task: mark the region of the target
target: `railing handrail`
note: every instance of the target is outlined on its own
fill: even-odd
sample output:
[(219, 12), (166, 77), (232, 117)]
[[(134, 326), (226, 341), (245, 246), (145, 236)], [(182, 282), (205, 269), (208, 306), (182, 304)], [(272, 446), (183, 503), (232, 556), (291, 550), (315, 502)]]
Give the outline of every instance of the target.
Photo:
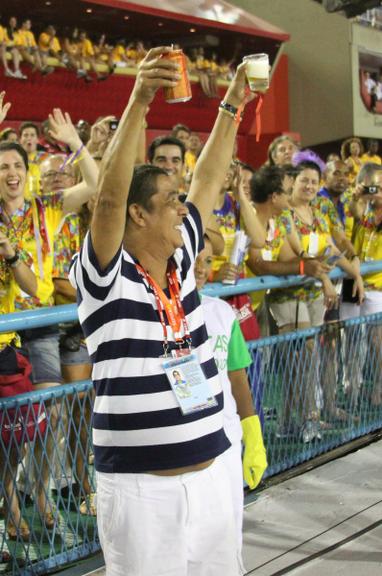
[[(312, 277), (296, 275), (275, 276), (269, 275), (264, 275), (251, 278), (240, 279), (236, 285), (227, 285), (219, 283), (214, 283), (206, 284), (201, 291), (205, 295), (221, 297), (226, 297), (243, 293), (248, 293), (254, 291), (261, 291), (270, 289), (289, 288), (293, 286), (301, 286), (313, 283), (319, 281)], [(360, 268), (362, 276), (374, 272), (382, 271), (382, 260), (380, 260), (361, 264)], [(336, 267), (329, 273), (329, 277), (333, 280), (344, 278), (346, 275), (342, 269)]]
[[(7, 398), (0, 398), (0, 409), (10, 409), (36, 402), (47, 401), (53, 398), (62, 397), (81, 393), (93, 387), (92, 380), (82, 380), (72, 384), (63, 384), (59, 386), (34, 391)], [(270, 336), (247, 342), (248, 348), (251, 350), (267, 346), (271, 346), (277, 343), (288, 342), (295, 340), (301, 340), (301, 338), (313, 338), (323, 330), (323, 326), (318, 326), (278, 335)], [(341, 322), (341, 326), (353, 326), (365, 323), (365, 317), (357, 317), (347, 319)], [(368, 322), (378, 322), (382, 321), (382, 312), (367, 315)]]
[[(38, 308), (31, 310), (2, 315), (0, 319), (0, 332), (17, 332), (22, 330), (68, 322), (73, 322), (78, 320), (77, 304), (69, 304), (50, 307)], [(286, 276), (272, 276), (268, 275), (242, 279), (235, 285), (226, 285), (219, 283), (214, 283), (206, 284), (201, 292), (206, 295), (220, 297), (226, 297), (239, 294), (271, 289), (288, 288), (294, 286), (300, 286), (318, 281), (312, 277), (292, 275)], [(361, 264), (361, 275), (382, 271), (382, 260), (371, 262)], [(334, 280), (347, 276), (340, 268), (336, 267), (329, 274), (330, 278)]]
[(28, 405), (32, 403), (46, 402), (54, 398), (60, 398), (82, 393), (94, 386), (90, 379), (86, 380), (76, 381), (75, 384), (70, 383), (43, 389), (39, 389), (24, 393), (16, 396), (0, 398), (0, 410), (16, 408), (19, 406)]
[[(323, 333), (327, 330), (329, 330), (333, 327), (333, 323), (326, 323), (319, 326), (295, 330), (291, 332), (287, 332), (280, 334), (265, 337), (249, 341), (247, 343), (249, 349), (254, 349), (261, 346), (272, 345), (279, 342), (287, 342), (304, 338), (308, 339), (312, 338), (318, 334)], [(364, 316), (350, 318), (336, 322), (336, 327), (344, 327), (360, 325), (365, 323), (366, 319), (369, 323), (382, 321), (382, 311)]]

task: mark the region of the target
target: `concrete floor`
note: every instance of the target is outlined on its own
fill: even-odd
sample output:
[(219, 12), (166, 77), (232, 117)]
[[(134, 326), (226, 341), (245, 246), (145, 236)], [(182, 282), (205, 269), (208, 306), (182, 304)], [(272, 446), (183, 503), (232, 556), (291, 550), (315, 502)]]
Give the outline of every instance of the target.
[[(367, 447), (262, 492), (257, 501), (246, 507), (244, 518), (244, 561), (248, 574), (258, 576), (280, 576), (287, 573), (293, 576), (382, 576), (382, 440)], [(104, 567), (87, 574), (94, 576), (105, 576)]]
[(267, 576), (284, 573), (303, 575), (335, 575), (344, 573), (348, 576), (376, 576), (382, 574), (382, 487), (382, 440), (344, 457), (266, 490), (254, 504), (247, 507), (245, 511), (244, 538), (244, 559), (247, 570), (257, 576)]

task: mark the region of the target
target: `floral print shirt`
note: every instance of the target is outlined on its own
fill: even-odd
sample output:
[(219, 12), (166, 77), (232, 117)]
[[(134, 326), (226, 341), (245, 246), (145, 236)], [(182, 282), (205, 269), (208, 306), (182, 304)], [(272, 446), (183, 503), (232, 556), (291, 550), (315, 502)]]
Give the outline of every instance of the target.
[[(312, 211), (313, 220), (312, 224), (308, 224), (302, 220), (295, 210), (291, 210), (291, 214), (298, 234), (300, 238), (302, 249), (311, 256), (320, 256), (324, 253), (330, 233), (329, 227), (326, 219), (319, 209), (313, 206)], [(298, 299), (305, 302), (318, 299), (322, 293), (322, 286), (311, 283), (305, 286), (276, 290), (272, 290), (270, 294), (270, 301), (278, 302), (282, 302), (294, 299)]]

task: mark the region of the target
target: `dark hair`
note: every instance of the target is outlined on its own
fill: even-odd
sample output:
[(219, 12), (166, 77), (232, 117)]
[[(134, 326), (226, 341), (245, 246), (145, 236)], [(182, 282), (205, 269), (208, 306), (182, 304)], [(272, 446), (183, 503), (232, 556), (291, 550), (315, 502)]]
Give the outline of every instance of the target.
[(321, 170), (318, 164), (317, 163), (310, 160), (306, 160), (301, 162), (296, 166), (295, 165), (296, 172), (296, 176), (298, 176), (302, 171), (307, 169), (314, 170), (318, 173), (320, 179), (321, 177)]
[(38, 125), (30, 121), (25, 121), (27, 122), (22, 123), (19, 129), (19, 135), (21, 136), (24, 130), (29, 128), (33, 128), (36, 132), (37, 136), (41, 135), (40, 134), (39, 128)]
[(177, 138), (173, 136), (159, 136), (152, 141), (148, 149), (148, 158), (151, 164), (154, 158), (156, 149), (160, 146), (165, 145), (174, 145), (179, 147), (181, 152), (182, 162), (184, 162), (185, 154), (186, 150), (185, 146), (183, 142)]
[(13, 133), (17, 135), (18, 137), (18, 134), (16, 130), (10, 127), (6, 128), (0, 132), (0, 141), (3, 142), (7, 142), (8, 136)]
[(379, 143), (378, 139), (375, 139), (371, 138), (367, 140), (367, 149), (369, 149), (372, 145), (376, 144), (379, 145)]
[(166, 170), (150, 164), (143, 164), (135, 167), (134, 170), (129, 192), (127, 204), (126, 221), (129, 219), (129, 207), (133, 204), (137, 204), (143, 207), (145, 210), (150, 211), (152, 207), (151, 200), (152, 196), (157, 193), (157, 177), (160, 175), (168, 176)]
[[(7, 33), (9, 38), (11, 41), (15, 39), (15, 34), (17, 31), (17, 20), (15, 16), (11, 16), (8, 21), (8, 26), (6, 26)], [(15, 28), (11, 28), (10, 24), (10, 20), (13, 18), (15, 18), (16, 22), (16, 26)]]
[(298, 168), (292, 164), (286, 164), (281, 167), (283, 174), (284, 177), (287, 176), (295, 179), (299, 172)]
[(241, 161), (237, 161), (237, 163), (241, 169), (249, 171), (252, 173), (256, 172), (255, 171), (254, 167), (248, 164)]
[(176, 137), (176, 134), (180, 131), (184, 131), (188, 133), (190, 136), (191, 132), (191, 129), (187, 126), (183, 124), (179, 123), (172, 127), (171, 135), (175, 137)]
[(254, 202), (261, 204), (266, 202), (274, 193), (279, 194), (283, 193), (283, 178), (284, 174), (281, 168), (277, 166), (264, 165), (258, 170), (254, 174), (251, 180), (251, 197)]
[(50, 122), (48, 118), (41, 123), (41, 130), (42, 134), (45, 134), (49, 129), (50, 131)]
[(0, 145), (0, 154), (4, 152), (11, 151), (15, 151), (21, 156), (26, 169), (28, 172), (29, 167), (28, 162), (28, 156), (26, 152), (23, 147), (19, 144), (15, 142), (1, 142)]

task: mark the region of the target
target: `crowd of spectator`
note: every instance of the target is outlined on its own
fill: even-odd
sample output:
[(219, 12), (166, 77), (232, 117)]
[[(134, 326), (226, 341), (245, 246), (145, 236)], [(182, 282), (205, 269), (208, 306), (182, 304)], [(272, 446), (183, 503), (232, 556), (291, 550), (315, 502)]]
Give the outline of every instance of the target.
[[(211, 266), (207, 276), (211, 282), (235, 283), (239, 278), (266, 275), (307, 275), (316, 281), (301, 287), (249, 294), (251, 312), (263, 335), (270, 332), (262, 320), (266, 307), (279, 333), (316, 326), (361, 314), (382, 312), (382, 273), (371, 273), (362, 280), (359, 263), (382, 259), (382, 169), (377, 140), (368, 141), (366, 153), (359, 138), (350, 138), (342, 144), (340, 155), (333, 151), (326, 163), (310, 150), (301, 150), (292, 138), (284, 134), (270, 143), (267, 162), (257, 169), (241, 161), (235, 152), (214, 206), (210, 237), (218, 236), (222, 243), (215, 251), (213, 241), (205, 258)], [(118, 119), (112, 116), (99, 118), (92, 126), (83, 119), (74, 125), (69, 115), (55, 108), (41, 127), (27, 120), (17, 129), (2, 127), (0, 149), (0, 300), (2, 313), (75, 302), (77, 295), (69, 280), (69, 270), (72, 259), (82, 246), (92, 218), (100, 163), (118, 127)], [(0, 28), (0, 48), (6, 75), (21, 79), (26, 78), (20, 68), (21, 59), (43, 74), (54, 72), (47, 59), (53, 55), (64, 65), (86, 80), (103, 79), (117, 67), (135, 65), (145, 56), (146, 50), (140, 42), (133, 46), (122, 41), (115, 46), (108, 45), (105, 36), (93, 43), (84, 31), (74, 31), (58, 40), (54, 26), (48, 26), (36, 41), (28, 19), (18, 25), (14, 17), (6, 28)], [(60, 328), (43, 328), (0, 334), (0, 353), (9, 347), (22, 345), (29, 355), (34, 386), (39, 389), (90, 378), (92, 362), (80, 324)], [(306, 356), (306, 361), (290, 362), (289, 386), (283, 390), (284, 400), (278, 435), (282, 438), (294, 436), (306, 444), (321, 438), (322, 431), (335, 419), (346, 420), (350, 415), (337, 406), (334, 380), (318, 383), (315, 371), (306, 372), (312, 350), (309, 340), (306, 347), (295, 352), (300, 358)], [(175, 125), (171, 132), (155, 139), (146, 150), (145, 125), (141, 124), (135, 164), (146, 162), (165, 171), (182, 203), (186, 199), (203, 146), (200, 136), (184, 124)], [(42, 475), (37, 478), (19, 478), (20, 490), (27, 490), (28, 479), (35, 494), (38, 510), (47, 528), (54, 527), (54, 515), (46, 490), (50, 479), (49, 459), (53, 448), (47, 443), (44, 453), (36, 447), (35, 459), (41, 463)], [(23, 520), (14, 493), (10, 498), (12, 513), (7, 529), (10, 538), (29, 538), (29, 528)], [(83, 513), (95, 514), (90, 485), (78, 450), (73, 477), (80, 480), (85, 499)], [(216, 54), (208, 65), (201, 49), (191, 58), (190, 69), (210, 71), (208, 90), (213, 95), (216, 88), (211, 80), (218, 69)], [(327, 275), (334, 265), (339, 265), (353, 282), (349, 297)], [(244, 231), (248, 239), (248, 250), (242, 261), (232, 262), (232, 252), (239, 231)], [(382, 406), (382, 386), (376, 378), (370, 400), (373, 407)], [(354, 381), (354, 374), (349, 377), (348, 392), (356, 403), (360, 384)], [(0, 99), (0, 123), (5, 121), (9, 107), (2, 92)], [(90, 420), (90, 414), (73, 413), (80, 429)], [(303, 399), (291, 386), (297, 380), (306, 382)], [(57, 429), (57, 414), (48, 408), (51, 430)], [(106, 75), (97, 68), (100, 61), (107, 65)], [(317, 389), (321, 387), (323, 401), (317, 402)], [(224, 73), (228, 78), (230, 68), (227, 63)], [(69, 438), (72, 445), (79, 439)], [(245, 359), (239, 369), (247, 366)]]
[[(19, 22), (13, 15), (8, 22), (0, 24), (0, 56), (6, 77), (22, 80), (27, 80), (29, 74), (37, 71), (43, 75), (52, 74), (58, 64), (74, 72), (78, 78), (87, 82), (106, 80), (116, 69), (129, 68), (136, 69), (146, 54), (148, 49), (141, 40), (130, 42), (123, 38), (116, 40), (108, 39), (105, 34), (90, 37), (87, 31), (76, 28), (64, 28), (59, 33), (54, 25), (49, 24), (36, 36), (32, 29), (32, 21), (28, 18)], [(190, 49), (186, 55), (189, 73), (198, 76), (204, 93), (210, 97), (217, 97), (217, 78), (228, 80), (232, 78), (232, 63), (218, 57), (218, 54), (214, 51), (207, 55), (203, 47)], [(23, 61), (28, 65), (28, 69), (21, 70), (20, 65)]]

